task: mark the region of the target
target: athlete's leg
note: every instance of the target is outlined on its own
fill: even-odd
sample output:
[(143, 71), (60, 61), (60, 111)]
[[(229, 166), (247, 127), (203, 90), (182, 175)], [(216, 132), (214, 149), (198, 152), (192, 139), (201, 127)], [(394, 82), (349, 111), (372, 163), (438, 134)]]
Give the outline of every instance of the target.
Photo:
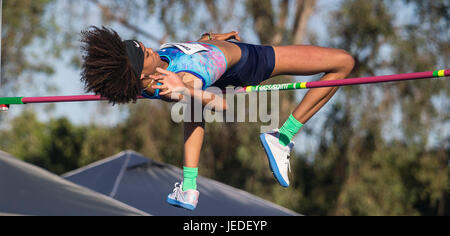
[(174, 189), (172, 193), (167, 196), (167, 202), (171, 205), (184, 208), (190, 210), (194, 210), (198, 203), (199, 195), (199, 191), (197, 191), (197, 186), (196, 181), (198, 173), (198, 165), (199, 161), (200, 151), (202, 147), (204, 132), (204, 122), (197, 123), (193, 122), (185, 122), (184, 125), (184, 155), (183, 178), (183, 182), (182, 187), (176, 184)]
[[(338, 88), (316, 88), (308, 91), (298, 107), (280, 129), (265, 134), (261, 134), (260, 138), (267, 155), (272, 172), (279, 183), (284, 187), (288, 187), (289, 183), (288, 170), (290, 169), (289, 156), (294, 144), (291, 140), (304, 124), (326, 104), (336, 92)], [(317, 47), (313, 46), (283, 46), (281, 47), (274, 47), (275, 55), (275, 67), (272, 76), (283, 75), (311, 75), (321, 73), (326, 73), (320, 80), (330, 80), (343, 79), (351, 73), (354, 65), (354, 60), (349, 54), (342, 50)]]
[[(183, 172), (184, 176), (183, 185), (183, 191), (189, 190), (196, 190), (197, 187), (196, 180), (198, 173), (198, 166), (199, 162), (200, 154), (202, 147), (204, 135), (204, 122), (195, 122), (196, 116), (196, 106), (201, 106), (199, 103), (198, 105), (192, 97), (190, 102), (185, 110), (186, 114), (183, 116), (190, 119), (185, 121), (184, 126), (184, 163)], [(198, 83), (199, 79), (193, 81), (192, 85), (197, 88), (201, 88), (203, 84)]]
[(203, 142), (204, 136), (204, 130), (205, 122), (185, 122), (184, 125), (184, 166), (191, 168), (198, 168), (200, 154)]
[[(349, 75), (353, 69), (355, 63), (353, 57), (344, 50), (311, 46), (282, 46), (278, 47), (274, 47), (275, 55), (275, 67), (272, 76), (283, 75), (311, 75), (321, 73), (326, 73), (320, 80), (332, 80), (343, 79)], [(297, 108), (294, 110), (293, 115), (298, 121), (304, 124), (326, 104), (331, 99), (339, 88), (315, 88), (309, 90)]]
[(204, 122), (186, 122), (184, 124), (184, 154), (183, 177), (183, 182), (182, 186), (175, 185), (173, 192), (167, 196), (167, 202), (173, 206), (180, 207), (190, 210), (194, 210), (197, 205), (199, 197), (199, 191), (197, 191), (197, 186), (196, 181), (198, 174), (198, 168), (200, 153), (202, 147), (204, 135)]

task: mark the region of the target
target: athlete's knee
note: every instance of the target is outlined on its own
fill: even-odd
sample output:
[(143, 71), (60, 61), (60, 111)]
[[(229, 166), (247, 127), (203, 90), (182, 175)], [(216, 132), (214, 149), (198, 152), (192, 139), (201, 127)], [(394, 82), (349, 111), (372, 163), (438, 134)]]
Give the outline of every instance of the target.
[(351, 54), (344, 50), (339, 50), (337, 57), (337, 60), (339, 64), (339, 69), (338, 67), (339, 73), (345, 74), (345, 77), (349, 75), (353, 70), (355, 65), (355, 60), (353, 56)]

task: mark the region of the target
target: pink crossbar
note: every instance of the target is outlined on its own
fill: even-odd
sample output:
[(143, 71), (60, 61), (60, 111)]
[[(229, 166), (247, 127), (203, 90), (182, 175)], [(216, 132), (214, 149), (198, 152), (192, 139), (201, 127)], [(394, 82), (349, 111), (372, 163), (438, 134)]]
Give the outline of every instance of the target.
[[(100, 97), (102, 96), (92, 95), (74, 95), (70, 96), (59, 96), (39, 97), (25, 97), (21, 100), (24, 104), (35, 103), (49, 103), (68, 102), (78, 102), (91, 101), (108, 100), (105, 98)], [(144, 97), (139, 97), (140, 100)]]

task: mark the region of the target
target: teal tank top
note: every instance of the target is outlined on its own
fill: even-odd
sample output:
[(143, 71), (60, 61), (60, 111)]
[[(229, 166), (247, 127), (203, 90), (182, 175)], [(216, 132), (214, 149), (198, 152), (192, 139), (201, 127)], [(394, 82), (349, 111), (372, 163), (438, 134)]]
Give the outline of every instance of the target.
[[(186, 72), (194, 75), (203, 81), (203, 90), (209, 87), (213, 84), (226, 72), (227, 66), (227, 62), (224, 54), (217, 46), (205, 43), (195, 42), (191, 42), (178, 45), (178, 47), (174, 46), (165, 47), (157, 51), (162, 60), (164, 60), (169, 63), (167, 70), (175, 73)], [(194, 48), (197, 43), (207, 50), (198, 50), (194, 53), (190, 55), (188, 54), (190, 49), (188, 45), (193, 45)], [(180, 49), (180, 48), (184, 48), (184, 52)]]

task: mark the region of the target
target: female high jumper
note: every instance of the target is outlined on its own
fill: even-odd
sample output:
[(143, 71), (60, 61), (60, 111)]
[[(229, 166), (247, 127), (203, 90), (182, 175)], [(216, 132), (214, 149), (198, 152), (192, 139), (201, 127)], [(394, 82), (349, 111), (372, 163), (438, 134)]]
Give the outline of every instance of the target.
[[(156, 51), (146, 47), (143, 43), (136, 40), (123, 41), (115, 31), (104, 27), (100, 28), (93, 26), (82, 32), (82, 45), (83, 61), (81, 78), (87, 90), (108, 99), (111, 104), (135, 102), (140, 95), (153, 99), (160, 99), (167, 102), (174, 102), (188, 98), (214, 110), (227, 110), (226, 100), (204, 89), (214, 86), (223, 89), (227, 86), (244, 86), (257, 85), (266, 80), (279, 75), (309, 75), (325, 73), (321, 80), (336, 80), (346, 78), (352, 71), (355, 63), (353, 57), (344, 50), (302, 45), (278, 46), (252, 45), (228, 40), (241, 41), (238, 33), (217, 34), (207, 33), (198, 41), (181, 44), (169, 44)], [(288, 172), (290, 168), (289, 157), (294, 145), (293, 138), (308, 121), (314, 115), (333, 97), (338, 88), (314, 88), (309, 91), (281, 128), (259, 135), (266, 153), (270, 167), (278, 183), (285, 188), (289, 186)], [(196, 208), (199, 197), (196, 184), (199, 159), (204, 137), (204, 122), (184, 122), (184, 153), (183, 180), (181, 185), (175, 184), (174, 192), (167, 196), (167, 202), (171, 205), (191, 210)]]

